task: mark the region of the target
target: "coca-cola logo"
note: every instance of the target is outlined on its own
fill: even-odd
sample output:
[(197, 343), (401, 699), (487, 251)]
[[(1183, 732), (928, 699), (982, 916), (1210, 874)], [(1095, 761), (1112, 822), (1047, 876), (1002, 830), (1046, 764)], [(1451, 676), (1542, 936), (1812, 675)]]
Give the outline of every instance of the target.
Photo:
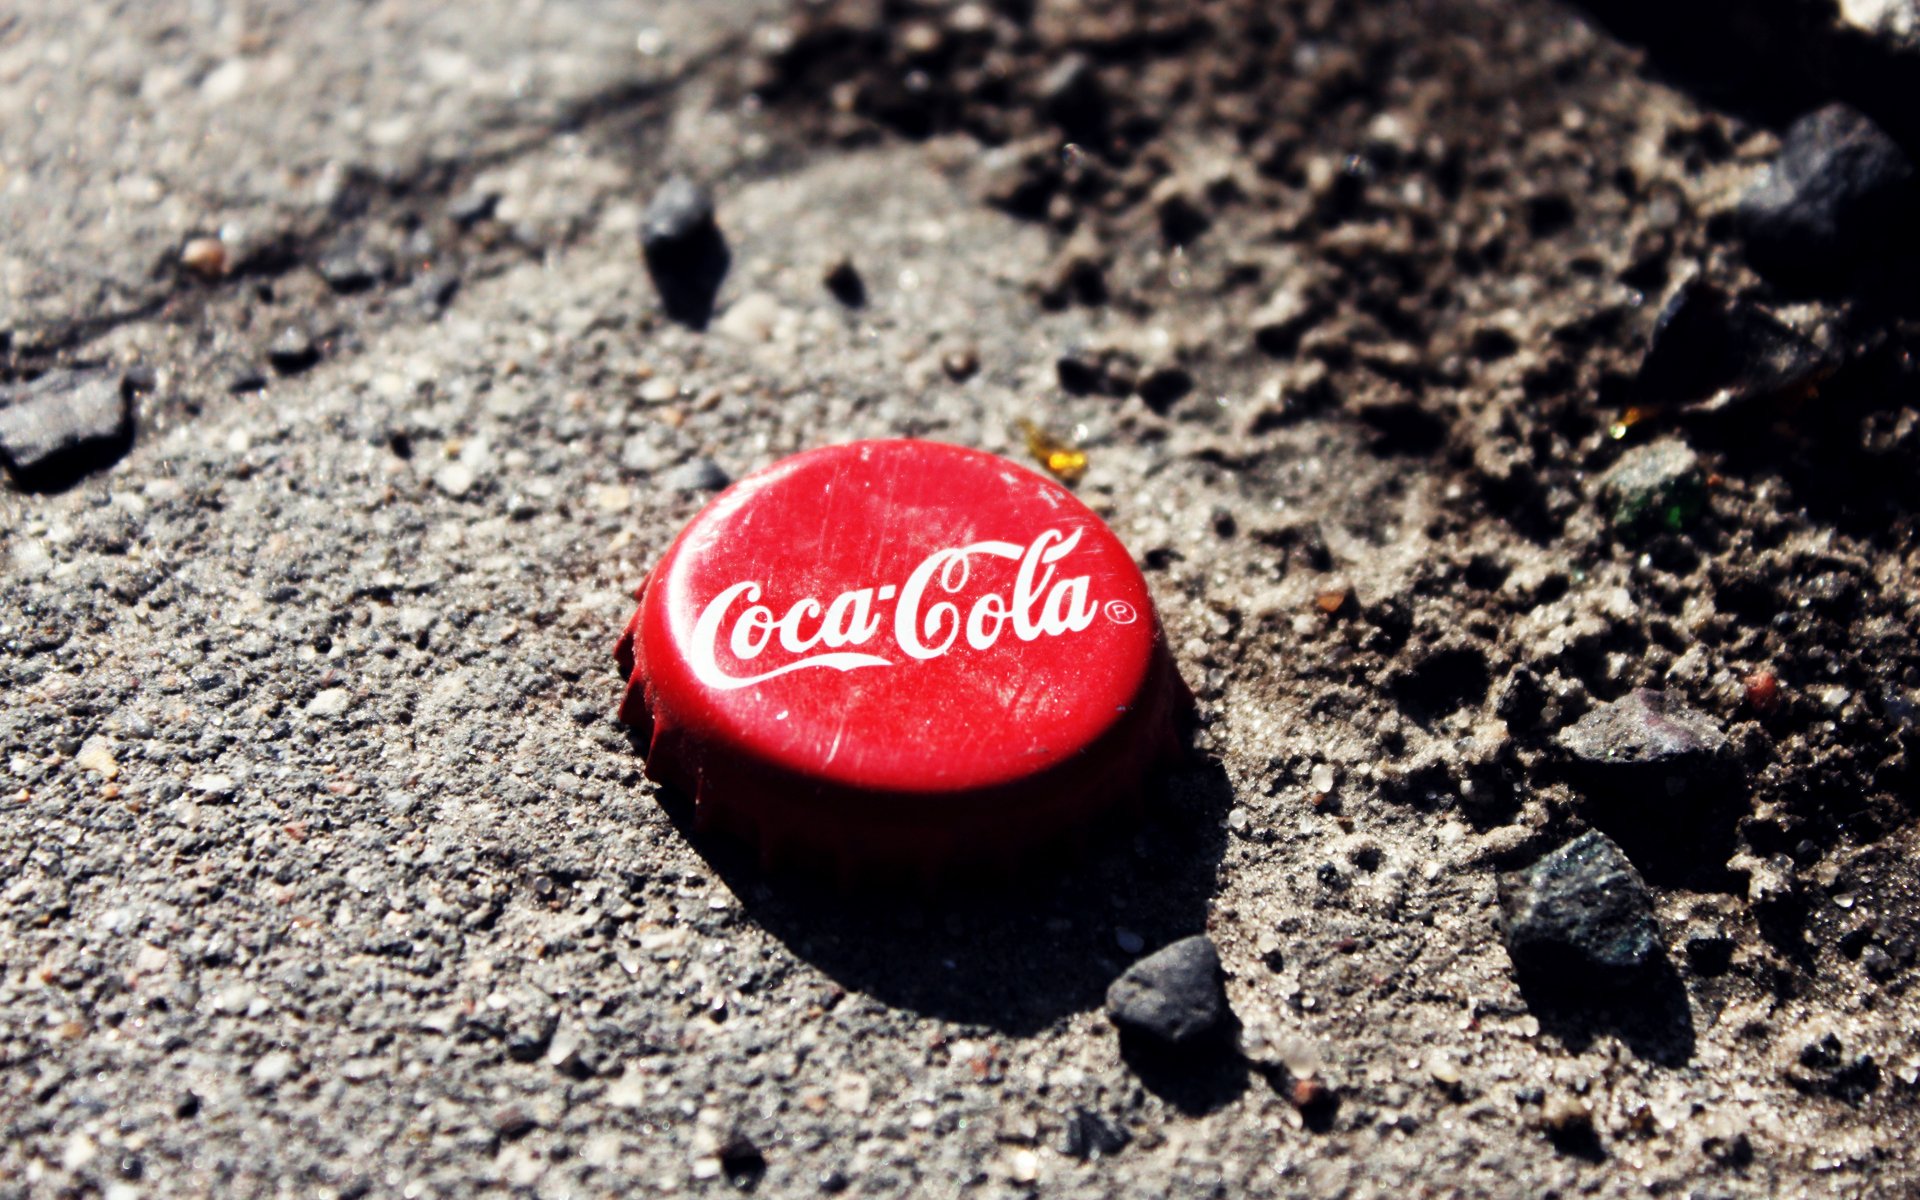
[[(848, 589), (826, 603), (814, 595), (795, 600), (781, 612), (763, 601), (763, 584), (750, 579), (726, 587), (705, 604), (695, 625), (688, 654), (696, 678), (708, 687), (732, 691), (812, 667), (847, 671), (943, 657), (961, 643), (986, 652), (1009, 633), (1022, 642), (1084, 631), (1103, 610), (1111, 622), (1127, 625), (1137, 618), (1132, 606), (1122, 601), (1097, 602), (1090, 594), (1090, 577), (1061, 575), (1059, 564), (1079, 546), (1083, 533), (1047, 529), (1025, 545), (991, 539), (937, 551), (923, 558), (903, 583)], [(977, 556), (1018, 562), (1010, 588), (969, 589)], [(775, 649), (795, 657), (773, 668), (750, 675), (730, 675), (718, 662), (718, 648), (724, 644), (734, 660), (753, 664)], [(872, 651), (896, 650), (898, 658)]]

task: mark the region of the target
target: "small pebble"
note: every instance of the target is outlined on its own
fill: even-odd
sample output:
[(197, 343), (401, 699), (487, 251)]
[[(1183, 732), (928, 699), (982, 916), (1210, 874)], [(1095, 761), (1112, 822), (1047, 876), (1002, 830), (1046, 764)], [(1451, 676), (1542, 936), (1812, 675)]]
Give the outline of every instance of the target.
[(715, 217), (714, 199), (709, 191), (686, 176), (675, 174), (655, 194), (642, 215), (641, 240), (644, 251), (651, 257), (689, 249), (713, 229)]
[(57, 487), (88, 472), (111, 464), (128, 450), (133, 437), (133, 408), (128, 391), (119, 379), (106, 371), (52, 371), (26, 384), (0, 388), (0, 462), (23, 488)]
[(224, 243), (217, 237), (196, 237), (188, 240), (181, 249), (180, 262), (183, 267), (205, 278), (212, 279), (224, 276), (230, 268), (230, 258)]
[(465, 496), (474, 486), (477, 481), (474, 470), (463, 462), (451, 462), (440, 467), (433, 475), (433, 481), (436, 487), (450, 497), (457, 499)]
[(1722, 763), (1728, 748), (1727, 737), (1710, 718), (1691, 709), (1667, 692), (1638, 688), (1618, 700), (1598, 706), (1554, 737), (1555, 745), (1579, 765), (1594, 773), (1621, 774), (1650, 772), (1676, 778)]
[(335, 717), (345, 714), (351, 705), (352, 695), (347, 689), (335, 687), (322, 690), (313, 697), (306, 706), (307, 713), (314, 716)]
[(268, 1086), (273, 1086), (283, 1081), (293, 1073), (296, 1064), (292, 1055), (284, 1051), (273, 1051), (264, 1056), (255, 1063), (250, 1072), (252, 1078), (255, 1082)]
[(1227, 1010), (1219, 958), (1211, 941), (1204, 935), (1196, 935), (1172, 943), (1131, 965), (1108, 989), (1105, 1008), (1115, 1025), (1169, 1043), (1184, 1043), (1216, 1027)]
[(1531, 868), (1502, 877), (1499, 884), (1502, 923), (1509, 952), (1517, 967), (1551, 972), (1566, 980), (1581, 971), (1599, 971), (1617, 976), (1633, 974), (1655, 959), (1660, 946), (1651, 893), (1633, 865), (1611, 840), (1599, 832), (1589, 832), (1542, 858)]
[(1029, 1149), (1018, 1149), (1011, 1154), (1009, 1160), (1009, 1177), (1016, 1183), (1029, 1184), (1037, 1180), (1039, 1173), (1039, 1159), (1037, 1154)]
[(979, 364), (977, 352), (969, 346), (949, 351), (942, 356), (941, 363), (943, 371), (954, 382), (963, 382), (978, 372)]
[(668, 490), (683, 491), (720, 491), (732, 482), (727, 473), (710, 459), (702, 457), (690, 460), (660, 476), (660, 485)]
[(314, 365), (319, 360), (319, 351), (311, 335), (304, 329), (298, 326), (287, 326), (269, 344), (267, 351), (268, 360), (274, 369), (284, 374), (296, 374)]
[(449, 204), (446, 211), (449, 219), (462, 228), (467, 228), (492, 217), (500, 199), (499, 192), (477, 189), (469, 189), (456, 196)]
[(1831, 104), (1799, 119), (1786, 131), (1779, 154), (1741, 199), (1734, 215), (1750, 261), (1764, 274), (1787, 283), (1822, 286), (1842, 281), (1851, 271), (1901, 244), (1913, 245), (1913, 211), (1920, 194), (1920, 176), (1902, 148), (1867, 116), (1843, 104)]
[(849, 308), (863, 307), (867, 300), (867, 290), (864, 280), (850, 257), (842, 255), (823, 275), (823, 284), (838, 301)]
[(1682, 441), (1667, 438), (1628, 450), (1596, 483), (1603, 508), (1616, 528), (1630, 532), (1681, 532), (1697, 519), (1706, 505), (1705, 482), (1697, 454)]

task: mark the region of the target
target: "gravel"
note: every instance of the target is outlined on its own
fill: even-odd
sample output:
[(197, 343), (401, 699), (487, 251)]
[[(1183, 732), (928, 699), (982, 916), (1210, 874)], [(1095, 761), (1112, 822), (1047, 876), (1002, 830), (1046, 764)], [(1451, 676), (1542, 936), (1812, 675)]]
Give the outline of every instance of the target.
[(1648, 886), (1617, 845), (1601, 833), (1587, 833), (1546, 856), (1525, 871), (1505, 876), (1501, 882), (1501, 907), (1506, 944), (1519, 970), (1588, 971), (1604, 976), (1632, 976), (1660, 954), (1659, 933)]
[(1108, 1017), (1122, 1030), (1138, 1032), (1167, 1043), (1184, 1043), (1216, 1028), (1227, 1011), (1221, 978), (1221, 966), (1217, 951), (1204, 934), (1178, 940), (1135, 962), (1108, 988), (1106, 1006)]

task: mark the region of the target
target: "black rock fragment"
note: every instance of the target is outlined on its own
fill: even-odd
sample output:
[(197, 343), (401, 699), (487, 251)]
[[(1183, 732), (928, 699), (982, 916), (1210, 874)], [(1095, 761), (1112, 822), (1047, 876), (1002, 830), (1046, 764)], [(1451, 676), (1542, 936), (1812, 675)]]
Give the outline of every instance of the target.
[(1913, 215), (1920, 196), (1920, 179), (1911, 160), (1896, 142), (1864, 114), (1838, 102), (1805, 115), (1788, 129), (1777, 157), (1742, 198), (1735, 216), (1749, 259), (1760, 272), (1781, 283), (1818, 288), (1845, 281), (1858, 266), (1895, 248), (1911, 249), (1915, 242)]
[(57, 490), (117, 461), (131, 447), (134, 431), (133, 386), (105, 370), (53, 371), (26, 384), (0, 390), (0, 460), (18, 486), (31, 491)]
[(1152, 370), (1139, 381), (1138, 389), (1143, 401), (1156, 413), (1164, 414), (1194, 389), (1194, 378), (1182, 367), (1170, 365)]
[(864, 279), (850, 257), (842, 256), (824, 273), (822, 281), (827, 290), (842, 304), (850, 308), (859, 308), (864, 306), (867, 300), (867, 291)]
[(1757, 305), (1735, 299), (1712, 285), (1694, 282), (1680, 288), (1661, 311), (1634, 386), (1635, 403), (1644, 407), (1710, 415), (1755, 402), (1806, 395), (1834, 370), (1834, 365), (1818, 347)]
[(1125, 1128), (1084, 1107), (1076, 1107), (1067, 1119), (1061, 1143), (1061, 1152), (1071, 1157), (1084, 1160), (1113, 1156), (1126, 1147), (1132, 1138)]
[(392, 272), (392, 260), (383, 252), (357, 237), (348, 237), (337, 242), (321, 255), (316, 265), (316, 270), (330, 289), (337, 293), (351, 294), (368, 290), (385, 280)]
[(756, 1188), (766, 1173), (768, 1165), (764, 1154), (750, 1137), (736, 1131), (726, 1138), (718, 1154), (722, 1171), (730, 1186), (739, 1191), (750, 1192)]
[(1134, 963), (1108, 987), (1106, 1009), (1111, 1020), (1124, 1030), (1134, 1031), (1168, 1043), (1185, 1043), (1216, 1027), (1226, 1010), (1221, 968), (1217, 952), (1206, 935), (1195, 935), (1172, 943)]
[(710, 320), (719, 286), (730, 264), (730, 254), (716, 223), (713, 194), (684, 175), (674, 175), (657, 191), (642, 216), (640, 235), (643, 256), (669, 318), (700, 330)]
[(1589, 832), (1553, 852), (1528, 869), (1501, 877), (1499, 889), (1503, 931), (1515, 967), (1524, 972), (1619, 975), (1636, 973), (1656, 960), (1660, 950), (1651, 896), (1644, 880), (1615, 843), (1601, 833)]

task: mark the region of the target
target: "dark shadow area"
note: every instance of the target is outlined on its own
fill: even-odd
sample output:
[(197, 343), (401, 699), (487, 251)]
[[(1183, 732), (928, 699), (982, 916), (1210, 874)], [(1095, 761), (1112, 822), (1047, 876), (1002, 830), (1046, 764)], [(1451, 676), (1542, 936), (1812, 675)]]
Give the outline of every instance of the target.
[(1888, 342), (1838, 367), (1811, 392), (1762, 401), (1733, 412), (1700, 416), (1689, 420), (1697, 445), (1724, 453), (1729, 471), (1782, 476), (1811, 516), (1873, 541), (1885, 539), (1895, 518), (1920, 509), (1920, 432), (1902, 414), (1920, 395), (1920, 380), (1904, 348)]
[(1783, 0), (1584, 0), (1582, 7), (1615, 38), (1644, 47), (1655, 73), (1706, 103), (1763, 124), (1781, 125), (1833, 97), (1825, 78), (1831, 68), (1815, 6)]
[(1590, 1121), (1579, 1121), (1546, 1130), (1548, 1141), (1561, 1153), (1596, 1164), (1606, 1161), (1608, 1156), (1598, 1132)]
[(1220, 1025), (1201, 1038), (1176, 1046), (1130, 1030), (1120, 1032), (1120, 1052), (1123, 1060), (1145, 1088), (1187, 1115), (1196, 1116), (1212, 1112), (1236, 1100), (1247, 1088), (1251, 1069), (1237, 1047), (1239, 1023), (1230, 1012)]
[[(1826, 104), (1841, 102), (1863, 112), (1920, 162), (1920, 77), (1913, 55), (1898, 48), (1898, 39), (1856, 30), (1841, 19), (1838, 3), (1810, 4), (1795, 0), (1583, 0), (1583, 8), (1611, 35), (1645, 49), (1653, 72), (1706, 105), (1778, 130)], [(1796, 279), (1764, 269), (1760, 272), (1795, 294), (1843, 296), (1902, 313), (1920, 311), (1919, 247), (1904, 235), (1908, 224), (1897, 219), (1887, 223), (1888, 237), (1859, 263), (1844, 267), (1822, 263), (1815, 274)], [(1732, 149), (1718, 132), (1702, 137), (1694, 152), (1708, 160), (1726, 160)]]
[(1119, 951), (1115, 938), (1120, 927), (1139, 935), (1148, 951), (1203, 930), (1225, 841), (1224, 815), (1232, 802), (1232, 789), (1218, 762), (1200, 761), (1170, 773), (1151, 788), (1140, 823), (1111, 831), (1076, 861), (1035, 862), (1022, 877), (971, 883), (925, 898), (906, 891), (842, 891), (813, 875), (765, 872), (745, 846), (729, 837), (693, 833), (691, 803), (674, 789), (662, 788), (658, 798), (678, 829), (693, 842), (756, 923), (850, 991), (918, 1013), (1023, 1036), (1038, 1031), (1064, 1015), (1100, 1007), (1108, 986), (1138, 955)]
[(1676, 795), (1669, 792), (1664, 779), (1649, 771), (1637, 785), (1634, 772), (1616, 774), (1597, 784), (1590, 773), (1572, 772), (1585, 798), (1579, 813), (1591, 826), (1613, 839), (1649, 882), (1662, 887), (1684, 887), (1698, 891), (1741, 892), (1745, 883), (1723, 865), (1736, 852), (1738, 820), (1750, 810), (1747, 797), (1734, 787), (1695, 783)]
[(1876, 38), (1840, 27), (1836, 4), (1809, 4), (1793, 0), (1586, 0), (1582, 7), (1617, 38), (1644, 47), (1655, 72), (1703, 102), (1761, 124), (1781, 126), (1808, 111), (1837, 99), (1867, 114), (1912, 151), (1920, 142), (1920, 82), (1911, 59)]
[(135, 419), (130, 415), (125, 424), (110, 437), (94, 439), (51, 456), (27, 468), (7, 461), (12, 480), (20, 490), (31, 493), (49, 494), (67, 491), (91, 475), (109, 469), (131, 450), (136, 436)]
[(731, 254), (724, 237), (717, 227), (710, 224), (674, 244), (647, 248), (644, 255), (649, 274), (659, 294), (663, 309), (670, 319), (696, 330), (704, 330), (712, 318), (718, 292), (730, 267)]
[(92, 474), (109, 469), (130, 451), (137, 437), (139, 397), (153, 389), (152, 371), (137, 366), (116, 380), (106, 372), (92, 369), (55, 371), (17, 389), (0, 388), (0, 466), (13, 485), (24, 492), (44, 494), (67, 491)]
[(1575, 960), (1530, 962), (1524, 968), (1516, 965), (1515, 977), (1526, 1004), (1546, 1032), (1575, 1053), (1584, 1052), (1596, 1037), (1608, 1034), (1619, 1037), (1636, 1056), (1662, 1066), (1675, 1067), (1690, 1063), (1696, 1047), (1691, 1004), (1682, 980), (1663, 953), (1625, 980), (1600, 973)]

